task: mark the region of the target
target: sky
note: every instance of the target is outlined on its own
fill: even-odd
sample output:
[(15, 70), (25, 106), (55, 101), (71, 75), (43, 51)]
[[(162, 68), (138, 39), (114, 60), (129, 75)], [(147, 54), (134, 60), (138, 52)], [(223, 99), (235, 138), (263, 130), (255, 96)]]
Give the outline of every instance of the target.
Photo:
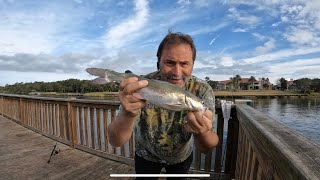
[(320, 78), (320, 0), (170, 0), (166, 1), (160, 0), (58, 0), (51, 1), (35, 0), (0, 0), (0, 87), (8, 84), (32, 82), (38, 81), (49, 82), (74, 78), (84, 80), (94, 79), (84, 69), (92, 67), (111, 69), (121, 72), (129, 70), (136, 74), (141, 75), (156, 71), (156, 52), (159, 44), (168, 31), (186, 33), (193, 37), (197, 50), (197, 55), (194, 66), (193, 75), (203, 79), (207, 77), (215, 81), (226, 80), (238, 74), (245, 79), (253, 76), (257, 79), (262, 77), (269, 78), (271, 83), (275, 84), (278, 79)]

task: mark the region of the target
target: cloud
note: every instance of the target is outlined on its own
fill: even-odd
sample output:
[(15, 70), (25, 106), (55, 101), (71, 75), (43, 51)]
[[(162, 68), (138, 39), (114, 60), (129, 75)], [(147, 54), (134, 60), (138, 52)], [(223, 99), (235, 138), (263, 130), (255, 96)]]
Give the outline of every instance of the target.
[(145, 0), (136, 0), (135, 3), (135, 13), (134, 15), (129, 17), (119, 24), (115, 26), (110, 28), (110, 29), (105, 36), (105, 44), (107, 48), (120, 48), (124, 46), (131, 41), (140, 36), (139, 31), (141, 29), (144, 27), (148, 20), (149, 14), (149, 9), (148, 2)]
[(269, 40), (262, 45), (264, 46), (259, 46), (255, 48), (255, 52), (252, 54), (257, 55), (264, 54), (271, 51), (272, 50), (276, 47), (275, 42), (275, 40), (273, 39), (271, 39)]
[(220, 34), (216, 36), (210, 41), (209, 45), (212, 45), (220, 36)]
[(272, 76), (277, 77), (279, 80), (281, 77), (288, 78), (298, 79), (301, 78), (308, 77), (310, 78), (319, 77), (320, 62), (320, 58), (313, 58), (309, 59), (298, 59), (288, 62), (279, 63), (275, 64), (270, 64), (270, 70), (272, 74)]
[(252, 35), (260, 41), (265, 41), (263, 40), (269, 39), (267, 37), (262, 35), (258, 33), (252, 33)]
[(190, 4), (191, 4), (190, 0), (178, 0), (178, 2), (176, 2), (182, 6), (186, 6)]
[(85, 68), (95, 61), (95, 58), (90, 56), (77, 54), (66, 54), (60, 57), (55, 57), (50, 55), (42, 54), (36, 55), (19, 53), (12, 56), (2, 55), (0, 57), (0, 70), (20, 72), (45, 72), (68, 73), (77, 73), (85, 70)]
[(240, 23), (240, 24), (247, 25), (254, 25), (258, 24), (261, 20), (259, 17), (252, 15), (249, 14), (245, 12), (240, 12), (235, 8), (229, 8), (228, 11), (229, 12), (228, 17)]
[(230, 24), (229, 22), (219, 22), (221, 23), (209, 25), (201, 27), (202, 28), (198, 28), (195, 30), (188, 33), (192, 36), (194, 36), (203, 34), (207, 34), (211, 32), (215, 32), (224, 28)]
[(195, 0), (194, 2), (196, 6), (201, 7), (209, 7), (210, 3), (212, 3), (212, 1), (204, 0)]
[(285, 49), (270, 53), (262, 55), (251, 57), (249, 58), (239, 59), (239, 62), (242, 63), (248, 64), (255, 63), (270, 61), (275, 61), (292, 57), (297, 56), (312, 54), (320, 52), (320, 48), (318, 47), (314, 47), (316, 48), (301, 48)]
[(292, 27), (288, 32), (284, 34), (284, 37), (286, 37), (288, 41), (294, 44), (301, 45), (306, 45), (315, 47), (320, 45), (319, 42), (320, 42), (320, 38), (317, 33), (311, 31), (311, 30), (303, 28), (304, 27)]
[(234, 62), (233, 58), (229, 56), (225, 57), (221, 57), (221, 60), (220, 65), (224, 66), (229, 67), (233, 66)]
[(250, 30), (247, 28), (235, 28), (237, 29), (232, 29), (232, 32), (247, 32)]

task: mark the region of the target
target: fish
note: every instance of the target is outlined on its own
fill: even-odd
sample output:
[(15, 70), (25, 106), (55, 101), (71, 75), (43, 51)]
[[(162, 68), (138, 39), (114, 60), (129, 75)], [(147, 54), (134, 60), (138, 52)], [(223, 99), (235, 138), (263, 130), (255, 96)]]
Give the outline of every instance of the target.
[(145, 100), (149, 103), (163, 109), (174, 111), (205, 111), (206, 108), (203, 101), (198, 97), (190, 92), (183, 89), (175, 85), (165, 81), (157, 80), (153, 79), (149, 79), (136, 75), (132, 73), (120, 73), (112, 70), (99, 68), (87, 68), (86, 71), (90, 74), (99, 77), (91, 81), (91, 83), (96, 84), (106, 84), (112, 82), (121, 83), (122, 80), (131, 77), (136, 77), (140, 80), (147, 80), (148, 84), (147, 86), (138, 90), (135, 93), (131, 94), (137, 98)]

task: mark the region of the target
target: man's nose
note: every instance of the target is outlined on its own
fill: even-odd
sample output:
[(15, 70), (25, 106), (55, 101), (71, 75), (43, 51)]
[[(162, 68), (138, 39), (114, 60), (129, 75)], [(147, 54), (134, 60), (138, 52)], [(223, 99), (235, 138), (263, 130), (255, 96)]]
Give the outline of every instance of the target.
[(182, 71), (181, 67), (177, 64), (173, 67), (172, 73), (176, 76), (181, 76), (182, 72)]

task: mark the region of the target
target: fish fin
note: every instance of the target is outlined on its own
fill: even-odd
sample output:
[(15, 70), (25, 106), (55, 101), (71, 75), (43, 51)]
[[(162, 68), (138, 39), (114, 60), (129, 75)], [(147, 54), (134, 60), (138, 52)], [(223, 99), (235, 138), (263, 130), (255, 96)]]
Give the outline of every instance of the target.
[(137, 98), (140, 99), (144, 100), (146, 99), (142, 97), (141, 94), (137, 93), (133, 93), (132, 95)]
[(95, 76), (104, 77), (105, 77), (106, 73), (105, 75), (105, 69), (97, 68), (87, 68), (86, 71), (90, 74)]
[(97, 78), (91, 81), (92, 84), (106, 84), (112, 82), (108, 80), (108, 79), (100, 77), (101, 78)]

